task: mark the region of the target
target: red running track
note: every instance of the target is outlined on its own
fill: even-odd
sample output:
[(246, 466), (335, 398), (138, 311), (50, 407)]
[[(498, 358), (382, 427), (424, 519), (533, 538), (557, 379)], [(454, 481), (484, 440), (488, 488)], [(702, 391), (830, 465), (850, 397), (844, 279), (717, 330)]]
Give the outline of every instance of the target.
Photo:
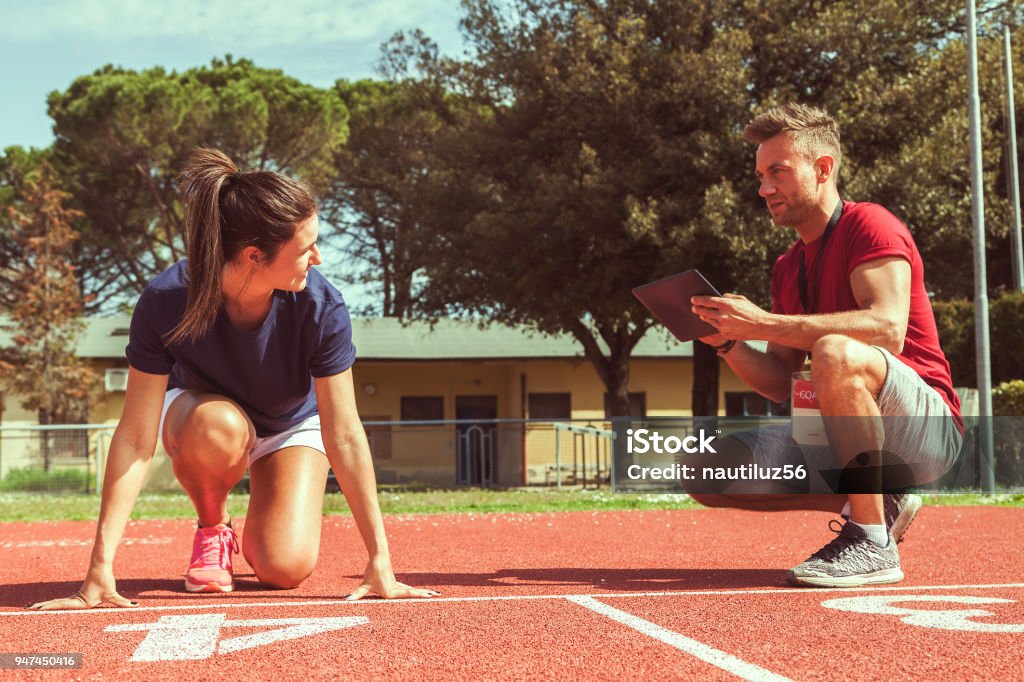
[(86, 568), (95, 524), (86, 522), (0, 524), (1, 653), (82, 653), (82, 668), (63, 672), (0, 670), (0, 679), (120, 677), (165, 680), (247, 677), (361, 679), (545, 679), (876, 680), (1024, 680), (1024, 510), (976, 507), (923, 509), (900, 548), (907, 579), (901, 585), (855, 590), (808, 590), (783, 585), (784, 572), (831, 538), (825, 513), (755, 513), (724, 510), (526, 514), (389, 516), (386, 520), (399, 579), (443, 591), (440, 600), (340, 602), (357, 583), (366, 559), (350, 517), (325, 518), (320, 566), (300, 588), (288, 591), (262, 590), (239, 554), (236, 565), (237, 591), (227, 595), (187, 595), (180, 580), (191, 548), (192, 523), (184, 520), (132, 522), (116, 564), (120, 593), (143, 602), (141, 609), (38, 613), (23, 610), (27, 603), (74, 593)]

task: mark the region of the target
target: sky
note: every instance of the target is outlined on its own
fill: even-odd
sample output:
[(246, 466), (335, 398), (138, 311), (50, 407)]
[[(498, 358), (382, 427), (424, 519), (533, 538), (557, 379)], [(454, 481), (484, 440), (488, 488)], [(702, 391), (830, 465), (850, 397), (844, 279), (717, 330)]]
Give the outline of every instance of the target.
[(246, 0), (174, 0), (0, 0), (0, 91), (4, 103), (0, 108), (0, 149), (13, 145), (44, 147), (52, 142), (51, 122), (46, 113), (46, 97), (52, 91), (66, 89), (76, 77), (88, 74), (107, 63), (138, 70), (159, 66), (179, 71), (209, 63), (212, 58), (227, 54), (252, 59), (258, 66), (281, 69), (287, 74), (314, 85), (327, 87), (339, 78), (374, 77), (380, 45), (398, 31), (420, 28), (438, 44), (442, 52), (455, 55), (462, 53), (458, 23), (461, 13), (457, 0)]

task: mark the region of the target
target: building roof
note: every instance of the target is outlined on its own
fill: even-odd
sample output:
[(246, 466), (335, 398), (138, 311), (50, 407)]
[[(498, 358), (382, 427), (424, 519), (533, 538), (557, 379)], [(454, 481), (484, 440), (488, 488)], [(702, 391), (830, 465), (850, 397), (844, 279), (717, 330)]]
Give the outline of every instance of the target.
[[(481, 326), (473, 322), (449, 319), (439, 320), (432, 330), (427, 323), (417, 322), (404, 325), (394, 318), (355, 318), (353, 322), (353, 336), (359, 360), (457, 360), (573, 358), (583, 357), (582, 347), (569, 335), (547, 336), (519, 327), (515, 328), (496, 324)], [(131, 316), (122, 315), (108, 318), (87, 318), (85, 331), (79, 339), (78, 352), (81, 357), (101, 359), (124, 359)], [(632, 358), (686, 358), (692, 356), (692, 343), (679, 343), (660, 327), (648, 332), (632, 352)], [(10, 335), (0, 331), (0, 345), (8, 345)]]
[[(393, 318), (362, 318), (353, 321), (353, 334), (360, 359), (417, 359), (421, 360), (561, 358), (583, 357), (583, 350), (579, 343), (569, 335), (548, 336), (523, 328), (492, 324), (481, 327), (476, 323), (449, 319), (439, 320), (432, 330), (426, 323), (416, 323), (405, 326)], [(681, 344), (661, 329), (649, 332), (635, 347), (632, 357), (692, 357), (692, 343)], [(602, 350), (607, 351), (607, 347), (602, 343)]]

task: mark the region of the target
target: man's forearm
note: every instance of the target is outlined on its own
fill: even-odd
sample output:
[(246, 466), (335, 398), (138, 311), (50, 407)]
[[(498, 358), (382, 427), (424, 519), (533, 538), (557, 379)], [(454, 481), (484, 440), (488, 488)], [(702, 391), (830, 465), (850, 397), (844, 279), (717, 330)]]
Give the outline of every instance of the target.
[(838, 313), (807, 315), (771, 315), (769, 324), (763, 326), (763, 332), (760, 336), (765, 340), (801, 350), (810, 351), (818, 340), (829, 334), (841, 334), (867, 344), (880, 346), (898, 356), (902, 351), (905, 330), (896, 323), (866, 310), (854, 310)]
[(758, 350), (746, 342), (741, 342), (722, 357), (735, 374), (758, 393), (776, 402), (783, 402), (788, 398), (791, 379), (791, 369), (773, 354)]

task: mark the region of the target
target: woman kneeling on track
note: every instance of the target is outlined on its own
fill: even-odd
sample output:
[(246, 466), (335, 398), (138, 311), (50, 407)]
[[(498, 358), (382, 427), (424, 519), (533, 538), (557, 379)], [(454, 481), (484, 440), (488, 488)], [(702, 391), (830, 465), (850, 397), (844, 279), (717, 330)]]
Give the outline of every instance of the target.
[(243, 555), (263, 585), (294, 589), (310, 575), (318, 559), (324, 489), (329, 466), (334, 469), (370, 556), (363, 581), (347, 598), (355, 600), (373, 592), (385, 598), (428, 597), (439, 593), (411, 587), (396, 581), (376, 493), (375, 477), (367, 440), (357, 413), (351, 368), (355, 359), (349, 314), (340, 293), (313, 266), (319, 264), (317, 202), (307, 186), (270, 171), (241, 172), (229, 158), (215, 149), (197, 149), (179, 178), (188, 231), (188, 256), (149, 283), (133, 312), (127, 355), (130, 366), (124, 410), (110, 445), (96, 538), (86, 579), (76, 596), (33, 604), (32, 609), (90, 608), (104, 602), (119, 606), (137, 605), (116, 592), (113, 559), (160, 437), (177, 477), (195, 505), (199, 520), (184, 588), (190, 592), (230, 592), (233, 588), (232, 555), (238, 552), (238, 540), (227, 513), (228, 493), (249, 468), (251, 494), (244, 530)]

